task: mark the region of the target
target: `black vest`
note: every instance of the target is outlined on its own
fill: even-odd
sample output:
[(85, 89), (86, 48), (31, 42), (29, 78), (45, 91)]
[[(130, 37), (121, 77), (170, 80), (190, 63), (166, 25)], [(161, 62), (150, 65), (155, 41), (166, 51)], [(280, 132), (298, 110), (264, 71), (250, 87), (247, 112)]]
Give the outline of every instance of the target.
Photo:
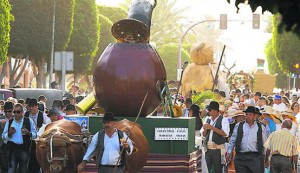
[[(101, 165), (101, 162), (104, 150), (104, 140), (105, 130), (103, 129), (98, 132), (98, 138), (96, 154), (96, 165)], [(123, 152), (121, 154), (120, 164), (121, 166), (125, 166), (125, 150), (123, 150)], [(122, 139), (124, 136), (123, 132), (121, 130), (117, 130), (118, 135), (119, 139), (119, 143), (121, 144), (120, 139)], [(122, 151), (122, 147), (120, 144), (120, 151)]]
[[(245, 122), (244, 120), (242, 123), (241, 121), (238, 127), (236, 142), (236, 151), (237, 153), (240, 152), (241, 147), (241, 143), (243, 136), (243, 126)], [(257, 145), (258, 153), (262, 154), (263, 152), (263, 147), (262, 134), (262, 130), (261, 123), (257, 122), (253, 122), (256, 123), (257, 123), (258, 127), (257, 136)]]
[[(10, 150), (17, 149), (26, 150), (27, 152), (30, 148), (31, 142), (30, 135), (22, 135), (23, 139), (23, 144), (19, 145), (14, 143), (15, 142), (9, 141), (8, 140), (8, 145)], [(31, 131), (30, 121), (29, 118), (24, 117), (23, 120), (23, 126), (25, 126), (25, 128), (29, 131)], [(9, 120), (8, 128), (9, 130), (14, 119), (10, 119), (12, 120)]]
[[(225, 137), (222, 136), (217, 133), (216, 134), (213, 130), (212, 140), (215, 144), (219, 145), (224, 144), (226, 140)], [(217, 119), (215, 125), (213, 126), (219, 129), (222, 129), (222, 121), (223, 117), (221, 116), (220, 115)], [(206, 143), (207, 141), (208, 143), (209, 137), (211, 130), (208, 130), (206, 137)], [(207, 119), (207, 122), (206, 123), (210, 124), (211, 119)]]
[[(43, 123), (43, 112), (39, 111), (38, 110), (38, 115), (37, 122), (36, 127), (37, 125), (37, 130), (38, 132), (39, 128), (41, 128)], [(24, 116), (25, 117), (29, 118), (30, 111), (27, 111)]]

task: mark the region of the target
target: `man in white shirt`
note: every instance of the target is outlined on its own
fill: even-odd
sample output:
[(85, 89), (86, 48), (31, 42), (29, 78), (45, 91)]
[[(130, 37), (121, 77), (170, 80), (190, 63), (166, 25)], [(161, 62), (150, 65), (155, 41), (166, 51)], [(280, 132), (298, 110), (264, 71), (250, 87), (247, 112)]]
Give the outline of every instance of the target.
[[(93, 138), (84, 157), (82, 162), (78, 166), (78, 172), (82, 172), (87, 164), (94, 155), (96, 155), (96, 164), (98, 167), (98, 173), (123, 173), (125, 168), (125, 151), (127, 155), (131, 154), (133, 150), (133, 146), (132, 142), (125, 133), (115, 128), (114, 127), (116, 119), (114, 118), (114, 114), (110, 112), (106, 112), (103, 118), (103, 123), (104, 129), (96, 133)], [(120, 155), (120, 151), (124, 151), (121, 153)], [(116, 169), (115, 171), (115, 167), (117, 167)]]
[(8, 173), (15, 173), (17, 167), (19, 167), (19, 172), (21, 173), (25, 173), (29, 172), (32, 173), (32, 171), (28, 171), (27, 168), (30, 155), (29, 151), (31, 146), (31, 139), (35, 139), (36, 137), (36, 129), (33, 120), (25, 117), (23, 115), (23, 108), (21, 104), (15, 104), (13, 114), (14, 112), (14, 119), (12, 119), (6, 122), (2, 137), (5, 141), (9, 141), (7, 142), (9, 149), (9, 157), (7, 158), (9, 162), (9, 166)]
[[(51, 122), (50, 120), (45, 113), (38, 110), (38, 103), (37, 99), (33, 98), (30, 98), (28, 102), (28, 107), (29, 111), (26, 112), (24, 116), (25, 117), (30, 118), (34, 123), (37, 130), (38, 132), (43, 125), (44, 124), (48, 124)], [(31, 147), (30, 157), (28, 167), (29, 172), (32, 173), (39, 173), (40, 169), (40, 166), (36, 158), (36, 153), (35, 148), (36, 150), (36, 146), (35, 142), (32, 142)]]
[(281, 96), (279, 95), (275, 95), (274, 97), (274, 101), (273, 108), (275, 111), (282, 112), (286, 110), (287, 108), (285, 104), (281, 102)]
[(255, 106), (255, 102), (254, 99), (251, 99), (249, 94), (246, 94), (244, 95), (245, 99), (244, 103), (245, 107), (251, 106)]
[(229, 134), (230, 129), (229, 126), (229, 122), (227, 118), (221, 116), (219, 112), (219, 103), (214, 101), (211, 101), (207, 108), (209, 116), (206, 121), (206, 124), (203, 125), (203, 134), (206, 138), (207, 147), (207, 151), (205, 154), (205, 158), (207, 165), (208, 170), (211, 171), (211, 170), (214, 165), (214, 171), (220, 173), (218, 172), (222, 172), (222, 166), (221, 157), (225, 157), (225, 150), (224, 146), (226, 139), (226, 138)]
[(260, 110), (265, 110), (263, 109), (267, 106), (267, 102), (265, 97), (260, 97), (258, 102), (257, 106), (254, 107), (256, 107)]
[(186, 106), (187, 107), (182, 110), (182, 117), (188, 117), (189, 115), (189, 110), (191, 106), (193, 103), (192, 104), (192, 99), (190, 98), (186, 98), (185, 104)]

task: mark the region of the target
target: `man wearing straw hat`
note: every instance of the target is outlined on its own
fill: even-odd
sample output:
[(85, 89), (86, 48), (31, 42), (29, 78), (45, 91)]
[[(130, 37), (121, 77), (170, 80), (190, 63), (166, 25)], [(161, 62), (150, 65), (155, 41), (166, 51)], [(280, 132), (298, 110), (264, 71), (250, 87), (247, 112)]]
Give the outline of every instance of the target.
[(282, 119), (284, 120), (288, 119), (292, 120), (292, 126), (290, 130), (291, 133), (295, 136), (296, 136), (298, 125), (299, 125), (297, 121), (295, 116), (293, 115), (293, 111), (290, 109), (286, 109), (285, 111), (281, 112)]
[[(261, 119), (262, 123), (266, 124), (267, 125), (268, 125), (270, 132), (271, 133), (275, 131), (276, 131), (276, 125), (275, 121), (280, 121), (276, 119), (273, 115), (274, 113), (274, 111), (272, 107), (270, 106), (266, 106), (261, 112), (262, 114)], [(281, 122), (278, 123), (281, 124)], [(273, 119), (272, 117), (273, 116)]]
[(235, 146), (236, 154), (234, 161), (236, 172), (243, 173), (260, 173), (260, 158), (262, 154), (264, 149), (263, 144), (266, 139), (266, 130), (265, 126), (255, 120), (256, 114), (256, 110), (254, 106), (248, 106), (244, 112), (246, 113), (246, 121), (241, 122), (235, 126), (233, 133), (231, 137), (228, 149), (227, 162), (230, 162), (232, 159), (232, 152)]
[[(115, 128), (115, 121), (118, 120), (114, 118), (114, 114), (110, 112), (105, 113), (102, 122), (105, 129), (101, 130), (94, 135), (81, 164), (78, 165), (78, 172), (82, 172), (84, 169), (88, 161), (90, 161), (93, 156), (96, 155), (96, 160), (95, 162), (98, 167), (98, 173), (123, 173), (125, 166), (125, 150), (127, 155), (131, 154), (133, 150), (133, 146), (132, 142), (125, 133)], [(120, 157), (120, 162), (119, 160)]]
[[(234, 122), (230, 124), (230, 131), (228, 140), (229, 139), (230, 141), (230, 138), (233, 132), (234, 126), (239, 123), (245, 120), (246, 115), (245, 114), (242, 110), (239, 110), (232, 109), (228, 110), (228, 118), (233, 118), (234, 120)], [(232, 162), (227, 162), (228, 166), (227, 164), (227, 169), (228, 173), (235, 173), (234, 163)], [(233, 151), (233, 155), (235, 155), (235, 151)]]

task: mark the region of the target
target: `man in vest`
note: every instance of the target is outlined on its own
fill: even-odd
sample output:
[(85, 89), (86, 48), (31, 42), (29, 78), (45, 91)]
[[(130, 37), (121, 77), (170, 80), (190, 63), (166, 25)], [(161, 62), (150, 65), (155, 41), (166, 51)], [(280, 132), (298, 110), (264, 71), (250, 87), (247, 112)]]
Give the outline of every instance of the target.
[(233, 133), (230, 140), (227, 155), (227, 160), (229, 163), (232, 159), (232, 152), (235, 146), (236, 154), (234, 161), (236, 172), (247, 173), (260, 173), (260, 158), (263, 153), (264, 149), (263, 145), (266, 139), (266, 134), (267, 134), (265, 126), (255, 120), (256, 115), (257, 113), (255, 107), (250, 106), (244, 111), (246, 114), (246, 120), (237, 124), (234, 129)]
[[(103, 122), (102, 120), (104, 129), (99, 131), (94, 135), (86, 153), (81, 164), (78, 165), (78, 172), (82, 172), (87, 164), (94, 155), (95, 152), (96, 158), (95, 162), (98, 167), (98, 173), (123, 173), (125, 164), (125, 150), (127, 155), (131, 154), (133, 150), (133, 146), (132, 142), (125, 133), (119, 130), (114, 127), (116, 119), (114, 118), (114, 114), (110, 112), (104, 113)], [(124, 151), (121, 153), (120, 155), (120, 151)]]
[[(43, 124), (49, 124), (51, 121), (44, 112), (39, 111), (38, 108), (38, 103), (37, 99), (33, 98), (30, 98), (28, 102), (28, 107), (29, 111), (26, 112), (24, 116), (33, 120), (34, 123), (37, 130), (38, 132), (40, 128), (41, 128)], [(28, 169), (30, 173), (39, 173), (40, 169), (40, 166), (36, 158), (36, 150), (35, 152), (36, 146), (34, 140), (32, 143), (30, 156)]]
[[(2, 137), (1, 136), (0, 138), (0, 167), (1, 173), (6, 173), (8, 170), (8, 152), (7, 141), (4, 141)], [(2, 135), (6, 122), (13, 118), (13, 103), (11, 102), (5, 102), (3, 107), (4, 109), (4, 114), (1, 114), (0, 117), (0, 135), (3, 136)]]
[(27, 165), (28, 167), (28, 162), (30, 155), (29, 150), (30, 152), (31, 139), (35, 139), (36, 137), (36, 130), (35, 125), (32, 119), (24, 117), (23, 114), (23, 106), (19, 103), (14, 105), (13, 114), (14, 112), (14, 119), (9, 120), (5, 125), (5, 127), (2, 136), (4, 140), (9, 141), (7, 142), (9, 149), (9, 158), (8, 156), (9, 166), (8, 173), (15, 173), (17, 167), (19, 164), (19, 173), (26, 173), (28, 172)]
[(225, 154), (224, 145), (226, 138), (229, 134), (230, 129), (229, 128), (229, 122), (227, 118), (223, 117), (219, 114), (219, 103), (214, 101), (211, 101), (209, 105), (206, 107), (208, 111), (209, 116), (206, 121), (206, 124), (203, 125), (203, 134), (206, 138), (207, 147), (207, 151), (205, 154), (205, 158), (209, 172), (212, 168), (213, 166), (214, 168), (215, 173), (222, 173), (222, 165), (223, 163), (221, 161), (222, 157), (221, 156)]

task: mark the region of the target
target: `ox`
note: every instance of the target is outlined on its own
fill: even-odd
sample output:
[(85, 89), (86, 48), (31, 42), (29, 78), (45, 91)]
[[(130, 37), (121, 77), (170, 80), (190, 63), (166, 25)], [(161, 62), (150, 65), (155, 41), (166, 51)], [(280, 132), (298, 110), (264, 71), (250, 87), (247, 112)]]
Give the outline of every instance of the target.
[(57, 173), (61, 172), (62, 173), (72, 173), (77, 172), (77, 166), (81, 161), (83, 157), (84, 153), (84, 149), (82, 145), (81, 134), (81, 128), (77, 123), (66, 120), (63, 119), (52, 123), (47, 126), (42, 136), (37, 142), (36, 153), (37, 159), (44, 173), (56, 172)]
[(130, 121), (126, 119), (124, 119), (124, 120), (116, 122), (115, 125), (116, 128), (121, 130), (126, 133), (129, 134), (130, 139), (133, 141), (134, 145), (134, 150), (132, 154), (128, 156), (127, 154), (126, 156), (126, 160), (125, 173), (135, 173), (142, 169), (145, 164), (146, 164), (148, 156), (149, 149), (149, 145), (147, 140), (143, 133), (141, 126), (138, 124)]

